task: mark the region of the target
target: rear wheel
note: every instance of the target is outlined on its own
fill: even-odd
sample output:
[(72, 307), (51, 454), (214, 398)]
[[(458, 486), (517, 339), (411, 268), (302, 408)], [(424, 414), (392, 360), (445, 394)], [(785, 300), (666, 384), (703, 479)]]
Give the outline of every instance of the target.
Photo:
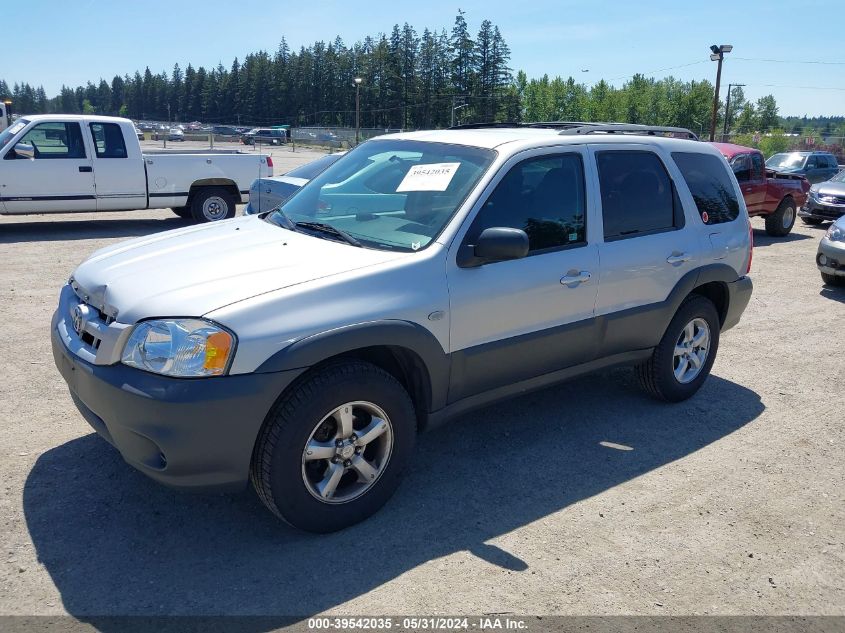
[(415, 410), (407, 392), (393, 376), (369, 363), (353, 360), (332, 363), (307, 374), (282, 397), (268, 417), (256, 443), (251, 466), (251, 481), (261, 500), (270, 511), (295, 527), (312, 532), (326, 533), (346, 528), (371, 516), (389, 499), (399, 484), (404, 470), (412, 454), (416, 436)]
[(824, 284), (832, 286), (845, 286), (845, 277), (833, 275), (824, 272), (820, 272)]
[(821, 224), (823, 220), (818, 218), (802, 217), (802, 221), (804, 224), (813, 226)]
[(786, 197), (779, 205), (776, 210), (765, 218), (765, 228), (768, 235), (779, 237), (783, 237), (789, 234), (794, 224), (796, 217), (796, 211), (795, 204), (792, 198)]
[(184, 207), (179, 207), (171, 208), (172, 212), (181, 218), (188, 219), (192, 218), (192, 212), (190, 208), (186, 206)]
[(236, 209), (236, 200), (230, 191), (221, 187), (204, 187), (194, 193), (191, 200), (191, 215), (198, 222), (212, 222), (234, 217)]
[(676, 402), (686, 399), (696, 393), (708, 376), (717, 353), (720, 330), (719, 316), (713, 303), (704, 296), (692, 294), (683, 302), (654, 351), (650, 359), (636, 368), (640, 384), (653, 397), (667, 401)]

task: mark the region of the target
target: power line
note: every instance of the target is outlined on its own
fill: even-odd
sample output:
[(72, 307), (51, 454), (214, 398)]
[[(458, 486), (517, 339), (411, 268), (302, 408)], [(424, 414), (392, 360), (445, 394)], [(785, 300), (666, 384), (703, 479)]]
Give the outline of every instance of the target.
[(841, 91), (845, 91), (845, 88), (825, 86), (826, 87), (816, 86), (797, 86), (774, 84), (747, 84), (748, 86), (763, 87), (774, 87), (778, 88), (799, 89), (829, 90)]
[(607, 81), (613, 81), (623, 79), (628, 79), (633, 77), (636, 75), (650, 75), (655, 73), (687, 67), (703, 63), (704, 63), (708, 60), (699, 60), (684, 64), (675, 66), (642, 72), (632, 75), (609, 78)]
[(845, 65), (845, 62), (835, 61), (796, 60), (784, 60), (760, 58), (753, 58), (733, 57), (734, 60), (749, 61), (773, 63), (805, 64), (836, 65)]

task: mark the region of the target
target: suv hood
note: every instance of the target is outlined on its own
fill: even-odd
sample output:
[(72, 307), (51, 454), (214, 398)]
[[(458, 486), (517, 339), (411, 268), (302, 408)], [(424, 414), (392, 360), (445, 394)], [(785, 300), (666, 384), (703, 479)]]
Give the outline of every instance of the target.
[(826, 181), (813, 185), (811, 189), (821, 195), (845, 196), (845, 182), (835, 181)]
[(215, 309), (268, 292), (400, 258), (406, 254), (361, 248), (284, 229), (252, 216), (164, 232), (156, 235), (123, 242), (97, 251), (77, 268), (72, 278), (88, 302), (124, 323), (133, 323), (143, 318), (201, 316)]

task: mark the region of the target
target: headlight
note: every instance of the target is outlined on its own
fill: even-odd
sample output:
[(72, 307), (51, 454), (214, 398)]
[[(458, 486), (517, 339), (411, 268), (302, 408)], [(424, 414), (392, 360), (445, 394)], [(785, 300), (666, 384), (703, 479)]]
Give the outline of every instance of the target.
[(197, 319), (157, 319), (142, 322), (136, 325), (124, 348), (121, 361), (126, 365), (154, 373), (177, 377), (202, 377), (222, 375), (226, 372), (235, 347), (235, 338), (231, 333), (208, 321)]
[(841, 242), (845, 242), (845, 228), (836, 224), (831, 225), (826, 234), (826, 238), (831, 241)]

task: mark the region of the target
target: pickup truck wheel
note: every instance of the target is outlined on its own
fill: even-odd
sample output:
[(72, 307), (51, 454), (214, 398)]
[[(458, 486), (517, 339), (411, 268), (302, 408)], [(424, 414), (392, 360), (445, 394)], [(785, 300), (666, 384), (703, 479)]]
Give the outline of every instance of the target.
[(779, 205), (776, 210), (765, 218), (765, 228), (768, 235), (779, 237), (783, 237), (789, 234), (794, 224), (796, 217), (796, 210), (794, 201), (787, 196)]
[(173, 213), (181, 218), (188, 219), (192, 218), (192, 212), (190, 207), (176, 207), (170, 209)]
[(199, 190), (193, 194), (190, 207), (193, 218), (198, 222), (211, 222), (234, 217), (236, 209), (236, 201), (234, 197), (227, 189), (216, 187), (207, 187)]
[(717, 353), (720, 330), (719, 316), (712, 301), (700, 295), (692, 294), (682, 304), (670, 323), (659, 344), (654, 350), (650, 359), (636, 368), (639, 381), (644, 390), (655, 398), (671, 402), (677, 402), (688, 398), (697, 392), (709, 374)]
[(802, 222), (807, 225), (815, 226), (821, 224), (824, 220), (817, 218), (802, 217)]
[(831, 286), (845, 286), (845, 277), (833, 275), (824, 272), (820, 272), (824, 284)]
[(366, 519), (383, 506), (396, 489), (412, 453), (416, 438), (416, 415), (408, 393), (394, 377), (374, 365), (359, 360), (332, 363), (304, 375), (278, 402), (270, 413), (256, 443), (251, 464), (251, 481), (261, 500), (271, 512), (293, 526), (310, 532), (327, 533), (342, 529)]

